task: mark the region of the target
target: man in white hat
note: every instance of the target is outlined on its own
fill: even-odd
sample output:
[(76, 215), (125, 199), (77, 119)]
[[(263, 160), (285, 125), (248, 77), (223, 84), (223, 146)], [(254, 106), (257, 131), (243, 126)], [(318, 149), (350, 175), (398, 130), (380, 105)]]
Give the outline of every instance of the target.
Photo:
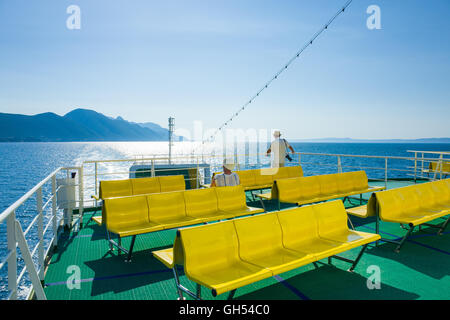
[(275, 139), (271, 144), (270, 148), (267, 151), (267, 155), (268, 157), (273, 150), (273, 154), (272, 167), (276, 168), (279, 167), (284, 167), (286, 155), (287, 154), (286, 149), (290, 149), (293, 155), (295, 153), (294, 149), (292, 147), (286, 140), (287, 139), (282, 139), (280, 138), (281, 134), (280, 131), (276, 130), (277, 131), (274, 131), (273, 135)]
[(231, 171), (234, 169), (234, 165), (232, 161), (233, 160), (224, 160), (223, 167), (223, 174), (214, 175), (212, 180), (211, 187), (235, 186), (240, 184), (239, 176), (235, 173)]

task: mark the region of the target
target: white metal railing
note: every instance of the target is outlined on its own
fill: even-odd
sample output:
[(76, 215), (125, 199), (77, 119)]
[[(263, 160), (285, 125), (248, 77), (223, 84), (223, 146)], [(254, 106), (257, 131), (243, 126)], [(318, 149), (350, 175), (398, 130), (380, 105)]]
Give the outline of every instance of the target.
[[(168, 164), (169, 158), (162, 155), (153, 157), (149, 156), (130, 159), (92, 160), (83, 163), (86, 190), (94, 194), (98, 194), (98, 189), (99, 181), (103, 178), (109, 178), (120, 175), (127, 175), (131, 173), (146, 173), (153, 177), (159, 171), (168, 171), (193, 168), (186, 164), (194, 165), (197, 170), (197, 177), (187, 179), (187, 180), (198, 179), (197, 186), (203, 184), (205, 176), (202, 173), (202, 165), (208, 165), (210, 173), (220, 169), (224, 155), (192, 155), (174, 156), (171, 158), (172, 164), (179, 164), (181, 167), (171, 169), (166, 168), (162, 169), (157, 169), (158, 164)], [(405, 178), (414, 177), (414, 180), (419, 179), (436, 179), (436, 176), (430, 177), (419, 174), (417, 164), (418, 161), (436, 161), (439, 159), (422, 157), (388, 156), (364, 155), (338, 154), (301, 152), (297, 152), (298, 160), (292, 163), (304, 166), (311, 166), (315, 168), (335, 168), (337, 172), (356, 170), (365, 170), (380, 171), (382, 178), (368, 177), (372, 180), (378, 180), (384, 182), (386, 187), (392, 173), (403, 174)], [(237, 164), (237, 170), (241, 169), (241, 164), (249, 164), (249, 158), (257, 159), (254, 164), (257, 168), (270, 165), (270, 160), (266, 159), (265, 154), (258, 154), (234, 154), (234, 158)], [(366, 162), (371, 159), (375, 159), (379, 160), (380, 164), (375, 166), (367, 164), (350, 165), (345, 163), (348, 159), (357, 160), (361, 162)], [(147, 164), (150, 169), (137, 171), (130, 171), (129, 167), (121, 166), (127, 163), (140, 164)], [(105, 164), (117, 164), (121, 170), (115, 171), (101, 171), (99, 167)], [(93, 164), (94, 167), (90, 174), (85, 167)], [(313, 162), (304, 160), (307, 156), (317, 160)], [(400, 164), (394, 165), (397, 162), (406, 162), (413, 165)], [(88, 199), (91, 195), (86, 195), (86, 202), (95, 200)], [(327, 162), (320, 162), (321, 157), (327, 159)], [(446, 154), (446, 152), (435, 152), (437, 155)], [(86, 183), (90, 179), (94, 180), (90, 183)], [(330, 158), (335, 158), (331, 162)], [(181, 166), (185, 163), (186, 167)]]
[[(78, 221), (80, 224), (82, 220), (84, 202), (83, 191), (83, 171), (82, 167), (76, 167), (64, 168), (60, 167), (54, 171), (30, 190), (13, 204), (0, 214), (0, 224), (6, 223), (7, 252), (0, 262), (0, 271), (7, 265), (7, 274), (8, 300), (14, 300), (18, 298), (18, 291), (19, 285), (26, 272), (27, 272), (31, 281), (29, 293), (27, 298), (31, 298), (33, 294), (38, 299), (46, 299), (45, 293), (42, 286), (46, 264), (46, 258), (51, 250), (58, 245), (58, 230), (62, 222), (62, 218), (58, 220), (58, 213), (60, 209), (57, 204), (58, 200), (58, 193), (64, 186), (57, 187), (57, 175), (65, 172), (68, 178), (70, 171), (77, 170), (78, 178), (78, 184), (72, 185), (78, 188), (78, 209), (79, 216)], [(16, 216), (18, 209), (35, 196), (36, 202), (35, 215), (24, 232), (21, 223)], [(74, 203), (69, 203), (64, 215), (64, 224), (72, 226), (72, 212), (75, 207)], [(37, 226), (37, 239), (33, 239), (36, 244), (31, 250), (26, 237), (33, 226)], [(51, 191), (48, 200), (43, 204), (43, 189), (51, 183)], [(44, 226), (44, 211), (49, 208), (51, 203), (51, 216), (47, 224)], [(18, 272), (18, 253), (17, 248), (19, 248), (21, 257), (24, 261), (24, 265), (20, 272)], [(53, 231), (47, 249), (44, 240), (50, 230)], [(33, 258), (37, 254), (37, 264), (34, 263)]]
[[(450, 162), (450, 151), (443, 151), (439, 152), (433, 151), (428, 151), (408, 150), (409, 153), (414, 153), (414, 158), (416, 159), (414, 162), (414, 179), (419, 178), (423, 178), (428, 179), (430, 178), (429, 174), (432, 173), (432, 179), (436, 180), (439, 173), (439, 180), (446, 176), (450, 174), (450, 172), (444, 170), (445, 166), (443, 165)], [(436, 155), (437, 157), (430, 160), (425, 158), (425, 155)], [(431, 164), (436, 162), (436, 167), (433, 171)], [(417, 158), (420, 153), (421, 157)], [(426, 172), (427, 176), (424, 176)], [(428, 164), (428, 166), (425, 165)]]

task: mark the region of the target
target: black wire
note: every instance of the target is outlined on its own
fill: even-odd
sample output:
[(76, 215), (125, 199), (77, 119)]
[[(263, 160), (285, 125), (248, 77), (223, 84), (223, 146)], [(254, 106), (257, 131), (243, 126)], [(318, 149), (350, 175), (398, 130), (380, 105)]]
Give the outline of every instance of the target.
[(341, 13), (345, 12), (345, 9), (351, 4), (353, 0), (349, 0), (320, 30), (316, 32), (310, 40), (289, 60), (288, 63), (284, 64), (284, 67), (277, 72), (257, 93), (253, 96), (228, 120), (219, 127), (206, 141), (202, 139), (202, 146), (208, 141), (214, 139), (218, 132), (222, 130), (226, 126), (248, 106), (257, 97), (266, 89), (269, 87), (274, 80), (278, 79), (278, 76), (290, 66), (303, 52), (308, 47), (313, 44), (316, 38), (320, 36), (323, 32), (323, 31), (327, 30), (330, 25)]

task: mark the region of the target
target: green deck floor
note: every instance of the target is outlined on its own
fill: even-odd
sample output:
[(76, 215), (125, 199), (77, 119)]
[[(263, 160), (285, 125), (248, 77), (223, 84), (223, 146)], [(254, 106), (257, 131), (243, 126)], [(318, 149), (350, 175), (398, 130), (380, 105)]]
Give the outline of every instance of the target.
[[(380, 242), (379, 246), (370, 245), (353, 273), (347, 272), (349, 264), (334, 259), (332, 265), (328, 265), (326, 260), (322, 260), (317, 269), (311, 264), (244, 287), (237, 290), (234, 299), (255, 299), (259, 300), (282, 299), (409, 299), (450, 299), (450, 233), (448, 229), (442, 236), (436, 236), (436, 229), (425, 227), (420, 231), (416, 230), (405, 244), (400, 253), (395, 253), (393, 244)], [(109, 254), (104, 229), (92, 221), (88, 222), (92, 212), (85, 214), (83, 228), (77, 232), (67, 232), (62, 235), (56, 251), (52, 257), (45, 278), (45, 292), (48, 299), (82, 300), (117, 300), (168, 299), (175, 300), (177, 296), (172, 272), (152, 256), (151, 251), (172, 246), (176, 230), (161, 231), (137, 237), (131, 263), (124, 262), (125, 255), (117, 256), (117, 250)], [(402, 236), (406, 233), (398, 224), (388, 223), (381, 223), (381, 237), (394, 239)], [(377, 265), (381, 271), (381, 289), (368, 290), (367, 279), (372, 274), (367, 272), (368, 266)], [(358, 231), (375, 232), (375, 219), (358, 219), (353, 217), (352, 220)], [(73, 273), (66, 272), (71, 265), (80, 269), (80, 288), (69, 289), (66, 282)], [(210, 292), (203, 287), (202, 294), (203, 299), (226, 299), (226, 294), (213, 298)], [(182, 275), (181, 282), (185, 286), (195, 292), (195, 284)], [(360, 250), (357, 248), (340, 255), (349, 258), (354, 258)], [(403, 186), (408, 182), (390, 182), (388, 188)], [(276, 207), (275, 202), (266, 204), (268, 212)], [(252, 202), (248, 193), (249, 205), (260, 206), (259, 202)], [(125, 247), (129, 246), (130, 238), (125, 238), (122, 243)], [(435, 224), (441, 223), (443, 219), (431, 222)], [(282, 209), (290, 207), (282, 204)]]

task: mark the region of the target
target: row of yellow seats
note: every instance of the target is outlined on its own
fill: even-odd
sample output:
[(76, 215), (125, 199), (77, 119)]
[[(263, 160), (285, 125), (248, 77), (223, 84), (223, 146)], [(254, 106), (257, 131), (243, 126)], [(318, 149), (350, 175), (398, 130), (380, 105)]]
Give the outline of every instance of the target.
[(446, 179), (437, 181), (413, 185), (374, 193), (370, 199), (367, 205), (353, 208), (347, 209), (347, 213), (361, 218), (376, 216), (376, 229), (379, 233), (379, 220), (387, 222), (401, 223), (409, 226), (407, 233), (400, 241), (386, 239), (381, 240), (397, 244), (395, 251), (399, 252), (408, 237), (412, 232), (416, 226), (425, 225), (439, 229), (438, 234), (442, 234), (450, 221), (450, 217), (440, 224), (434, 225), (427, 224), (427, 222), (450, 215), (450, 179)]
[(145, 178), (138, 178), (119, 180), (104, 180), (100, 181), (99, 196), (92, 196), (98, 200), (110, 198), (157, 193), (175, 191), (186, 190), (186, 186), (183, 174), (173, 176), (161, 176)]
[(305, 204), (323, 201), (376, 191), (384, 190), (386, 187), (370, 187), (368, 184), (368, 179), (365, 171), (359, 171), (355, 172), (351, 172), (332, 174), (304, 177), (277, 180), (271, 193), (262, 194), (256, 195), (263, 199), (279, 199), (280, 202), (293, 203), (300, 205)]
[(182, 298), (181, 290), (188, 293), (179, 281), (176, 265), (183, 265), (187, 278), (211, 290), (214, 296), (233, 290), (252, 283), (352, 249), (359, 246), (364, 246), (356, 260), (352, 261), (351, 271), (355, 268), (367, 244), (379, 240), (379, 235), (349, 230), (347, 224), (347, 216), (343, 202), (339, 200), (305, 207), (291, 209), (202, 226), (187, 228), (178, 230), (173, 248), (166, 249), (153, 252), (154, 256), (169, 268), (173, 269), (178, 292)]
[[(242, 170), (234, 171), (238, 175), (240, 180), (240, 184), (244, 187), (246, 191), (263, 189), (272, 187), (274, 181), (278, 179), (301, 177), (303, 176), (303, 171), (301, 166), (289, 166), (291, 167), (271, 168), (267, 168), (246, 170)], [(216, 175), (221, 173), (215, 173)]]
[(436, 181), (383, 191), (375, 195), (378, 203), (379, 216), (382, 221), (410, 224), (416, 226), (421, 224), (450, 214), (450, 179)]
[(247, 190), (253, 190), (272, 187), (274, 181), (278, 179), (292, 178), (297, 177), (302, 177), (303, 175), (302, 166), (290, 166), (292, 167), (268, 168), (236, 171), (239, 177), (241, 184)]
[(244, 190), (241, 185), (233, 187), (222, 187), (152, 194), (151, 195), (104, 199), (102, 218), (108, 233), (116, 234), (120, 237), (131, 236), (190, 225), (254, 214), (263, 212), (263, 209), (248, 207), (246, 203)]

